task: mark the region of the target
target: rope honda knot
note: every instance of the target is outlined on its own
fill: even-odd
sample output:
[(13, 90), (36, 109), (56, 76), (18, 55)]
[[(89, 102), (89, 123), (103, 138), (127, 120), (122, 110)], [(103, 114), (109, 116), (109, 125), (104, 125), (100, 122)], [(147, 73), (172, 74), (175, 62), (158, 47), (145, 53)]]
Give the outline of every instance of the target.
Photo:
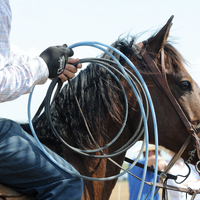
[(167, 176), (165, 173), (161, 173), (159, 177), (160, 178), (164, 180), (168, 177)]

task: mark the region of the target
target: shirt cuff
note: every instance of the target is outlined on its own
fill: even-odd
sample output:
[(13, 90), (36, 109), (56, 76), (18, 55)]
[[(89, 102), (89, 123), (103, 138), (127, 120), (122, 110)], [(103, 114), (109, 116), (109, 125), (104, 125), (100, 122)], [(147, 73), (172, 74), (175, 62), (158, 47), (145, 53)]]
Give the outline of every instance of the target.
[(44, 84), (47, 80), (49, 76), (49, 71), (47, 66), (45, 62), (42, 58), (38, 57), (35, 57), (35, 58), (29, 61), (29, 65), (31, 69), (32, 67), (32, 74), (33, 78), (36, 78), (35, 83), (36, 84)]

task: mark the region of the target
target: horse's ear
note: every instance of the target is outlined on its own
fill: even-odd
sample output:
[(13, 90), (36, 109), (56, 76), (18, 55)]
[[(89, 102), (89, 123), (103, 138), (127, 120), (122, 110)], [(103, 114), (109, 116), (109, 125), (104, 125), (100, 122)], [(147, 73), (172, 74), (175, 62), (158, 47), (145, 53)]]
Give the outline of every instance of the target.
[(162, 48), (165, 44), (169, 35), (169, 32), (172, 25), (172, 21), (174, 17), (173, 14), (168, 21), (162, 29), (154, 36), (148, 39), (147, 45), (146, 48), (149, 53), (154, 57), (156, 57), (159, 52), (160, 52)]

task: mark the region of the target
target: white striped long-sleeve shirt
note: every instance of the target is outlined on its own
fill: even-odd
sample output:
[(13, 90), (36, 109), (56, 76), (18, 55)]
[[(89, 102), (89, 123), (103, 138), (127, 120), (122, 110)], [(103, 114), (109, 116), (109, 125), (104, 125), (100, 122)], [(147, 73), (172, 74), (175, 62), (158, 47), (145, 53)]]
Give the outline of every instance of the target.
[(23, 94), (31, 92), (32, 88), (37, 84), (41, 84), (45, 83), (48, 77), (49, 73), (46, 63), (44, 62), (42, 58), (38, 57), (31, 59), (27, 56), (16, 53), (10, 50), (10, 37), (11, 21), (12, 15), (10, 7), (9, 0), (0, 0), (0, 102), (3, 102), (13, 100), (17, 98)]

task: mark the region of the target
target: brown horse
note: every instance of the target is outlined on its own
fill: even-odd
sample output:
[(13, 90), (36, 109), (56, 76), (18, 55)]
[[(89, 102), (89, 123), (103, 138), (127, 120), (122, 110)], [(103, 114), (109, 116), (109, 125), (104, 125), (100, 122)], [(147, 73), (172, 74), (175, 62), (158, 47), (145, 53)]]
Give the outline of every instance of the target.
[[(71, 82), (74, 90), (94, 138), (98, 145), (102, 147), (110, 141), (120, 129), (124, 116), (125, 111), (124, 100), (121, 90), (113, 77), (105, 70), (94, 64), (91, 64), (76, 77)], [(200, 114), (199, 87), (191, 77), (184, 67), (185, 62), (179, 53), (167, 40), (171, 25), (171, 17), (164, 27), (156, 34), (143, 42), (144, 46), (154, 62), (159, 67), (160, 71), (164, 70), (169, 87), (176, 100), (184, 112), (189, 121), (196, 127), (200, 122)], [(139, 49), (135, 44), (135, 39), (133, 36), (131, 40), (119, 39), (112, 45), (125, 54), (131, 60), (141, 73), (148, 87), (154, 104), (158, 127), (159, 140), (159, 144), (177, 153), (189, 135), (187, 130), (179, 116), (169, 100), (155, 82), (147, 68)], [(82, 149), (97, 149), (88, 133), (72, 93), (67, 83), (56, 98), (51, 107), (51, 116), (55, 127), (64, 140), (74, 147)], [(43, 114), (34, 122), (34, 126), (39, 137), (42, 142), (69, 162), (82, 174), (86, 176), (97, 177), (101, 178), (115, 175), (119, 173), (120, 169), (107, 159), (93, 158), (85, 157), (75, 153), (66, 147), (55, 138), (51, 131), (44, 114)], [(134, 93), (128, 84), (121, 76), (118, 75), (126, 92), (129, 104), (129, 113), (125, 128), (122, 134), (118, 140), (108, 148), (104, 150), (105, 155), (118, 149), (129, 140), (134, 133), (138, 126), (140, 113), (140, 109)], [(115, 179), (110, 181), (84, 181), (84, 190), (83, 199), (92, 200), (100, 199), (105, 200), (109, 198), (117, 180)], [(151, 114), (148, 121), (149, 135), (149, 139), (150, 143), (154, 143), (154, 138), (152, 120)], [(194, 149), (192, 138), (182, 156), (183, 159), (188, 159), (188, 152)], [(122, 165), (126, 153), (124, 153), (113, 158), (118, 163)], [(165, 68), (163, 69), (161, 65), (161, 49), (164, 48), (164, 58)], [(126, 63), (119, 55), (117, 59), (121, 62), (124, 67), (128, 67)], [(198, 160), (197, 154), (191, 163), (195, 164)], [(102, 154), (98, 152), (94, 154)]]

